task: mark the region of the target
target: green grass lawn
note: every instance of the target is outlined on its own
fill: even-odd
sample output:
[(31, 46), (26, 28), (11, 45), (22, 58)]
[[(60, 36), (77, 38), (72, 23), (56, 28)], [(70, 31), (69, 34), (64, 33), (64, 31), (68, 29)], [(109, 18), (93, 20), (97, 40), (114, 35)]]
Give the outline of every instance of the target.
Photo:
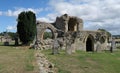
[(51, 62), (55, 64), (55, 67), (59, 68), (58, 69), (58, 73), (120, 73), (120, 50), (116, 51), (112, 53), (108, 52), (109, 51), (105, 52), (106, 51), (97, 53), (96, 52), (92, 53), (94, 52), (88, 52), (78, 51), (75, 53), (71, 55), (66, 55), (64, 51), (61, 51), (60, 54), (56, 55), (50, 55), (51, 51), (52, 50), (46, 50), (42, 51), (48, 58)]
[(35, 51), (31, 49), (32, 50), (23, 47), (19, 47), (7, 46), (0, 46), (0, 73), (38, 73), (38, 68), (36, 62), (35, 56), (34, 55)]
[[(120, 49), (118, 49), (118, 50), (112, 53), (111, 53), (107, 51), (96, 53), (97, 52), (93, 52), (95, 53), (91, 52), (78, 51), (75, 53), (70, 55), (66, 55), (65, 53), (66, 52), (62, 50), (59, 55), (51, 55), (51, 50), (46, 50), (40, 51), (45, 54), (51, 62), (55, 64), (56, 69), (58, 72), (59, 73), (120, 73)], [(31, 49), (31, 50), (27, 48), (24, 47), (4, 46), (1, 45), (0, 48), (0, 73), (39, 73), (38, 65), (36, 64), (36, 60), (35, 55), (36, 51)], [(1, 42), (0, 44), (2, 44)]]

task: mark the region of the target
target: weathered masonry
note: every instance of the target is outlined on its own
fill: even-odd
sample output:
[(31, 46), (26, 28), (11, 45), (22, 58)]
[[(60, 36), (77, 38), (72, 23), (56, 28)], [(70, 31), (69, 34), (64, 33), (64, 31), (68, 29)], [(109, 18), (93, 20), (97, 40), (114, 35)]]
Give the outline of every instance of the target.
[[(39, 22), (38, 20), (37, 25), (37, 36), (38, 40), (42, 42), (43, 40), (43, 35), (46, 29), (50, 29), (53, 35), (53, 39), (58, 38), (62, 38), (66, 39), (64, 40), (67, 47), (65, 48), (71, 48), (72, 46), (72, 49), (77, 50), (92, 51), (99, 51), (103, 50), (107, 48), (107, 36), (105, 32), (97, 31), (84, 30), (83, 27), (83, 20), (80, 18), (73, 16), (69, 16), (66, 14), (65, 14), (61, 16), (56, 18), (56, 21), (53, 23)], [(70, 45), (67, 45), (68, 44)]]

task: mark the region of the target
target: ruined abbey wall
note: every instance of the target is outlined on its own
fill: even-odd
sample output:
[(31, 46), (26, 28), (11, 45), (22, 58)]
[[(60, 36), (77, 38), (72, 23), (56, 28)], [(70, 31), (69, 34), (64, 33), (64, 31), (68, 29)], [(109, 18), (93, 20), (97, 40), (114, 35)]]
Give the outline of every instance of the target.
[(92, 51), (100, 51), (106, 49), (107, 45), (107, 36), (105, 32), (97, 31), (84, 30), (83, 27), (83, 20), (80, 18), (73, 16), (69, 16), (66, 14), (65, 14), (61, 16), (56, 18), (56, 21), (53, 23), (52, 24), (44, 22), (38, 22), (37, 25), (37, 38), (41, 41), (42, 41), (43, 35), (46, 29), (50, 29), (53, 35), (53, 40), (57, 38), (62, 38), (66, 39), (64, 40), (64, 44), (66, 44), (66, 48), (70, 49), (71, 48), (75, 50), (79, 50)]

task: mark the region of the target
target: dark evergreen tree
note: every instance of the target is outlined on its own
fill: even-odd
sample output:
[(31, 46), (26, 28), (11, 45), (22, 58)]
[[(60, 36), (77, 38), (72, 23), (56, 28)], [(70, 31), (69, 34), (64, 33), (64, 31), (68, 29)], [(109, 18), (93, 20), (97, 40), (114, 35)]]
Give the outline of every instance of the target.
[(23, 43), (21, 44), (28, 44), (34, 40), (36, 33), (36, 17), (34, 13), (30, 11), (26, 11), (28, 12), (21, 12), (18, 17), (17, 31), (18, 34), (21, 42)]

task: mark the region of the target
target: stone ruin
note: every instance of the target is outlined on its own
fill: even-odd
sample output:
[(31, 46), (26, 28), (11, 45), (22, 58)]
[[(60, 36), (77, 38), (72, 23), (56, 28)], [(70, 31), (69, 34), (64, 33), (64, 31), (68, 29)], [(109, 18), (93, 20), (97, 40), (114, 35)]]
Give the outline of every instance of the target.
[(46, 46), (44, 42), (43, 36), (46, 29), (50, 29), (52, 34), (52, 39), (50, 44), (48, 44), (52, 46), (50, 48), (54, 49), (53, 50), (54, 55), (55, 53), (59, 53), (58, 48), (64, 47), (65, 48), (67, 53), (69, 54), (73, 53), (77, 50), (92, 51), (101, 51), (106, 49), (107, 47), (107, 37), (106, 32), (99, 31), (95, 31), (85, 30), (83, 28), (83, 20), (80, 18), (74, 16), (70, 16), (67, 14), (65, 14), (61, 16), (56, 18), (56, 21), (53, 23), (49, 23), (37, 21), (37, 36), (36, 38), (40, 45), (39, 44), (40, 49), (45, 49), (45, 45)]

